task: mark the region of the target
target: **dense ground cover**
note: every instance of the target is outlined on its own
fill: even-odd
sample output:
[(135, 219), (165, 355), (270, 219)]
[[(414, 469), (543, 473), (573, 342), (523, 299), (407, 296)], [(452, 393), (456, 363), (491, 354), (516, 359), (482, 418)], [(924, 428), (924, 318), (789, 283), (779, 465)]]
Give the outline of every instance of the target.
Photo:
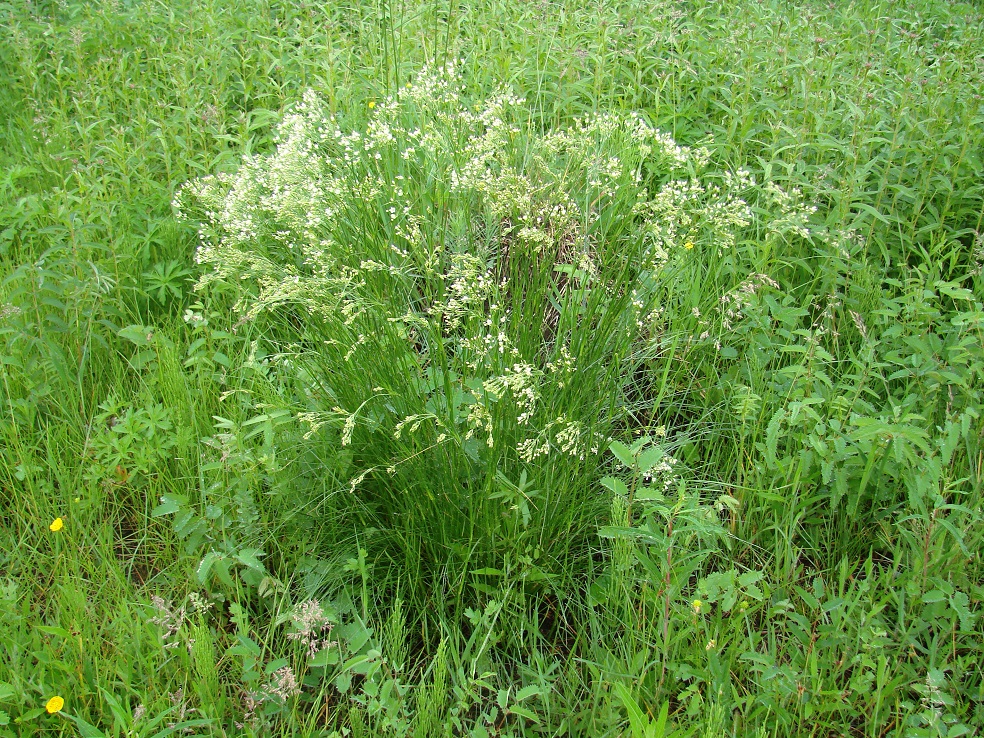
[(469, 2), (14, 2), (0, 2), (0, 361), (3, 383), (0, 437), (0, 735), (241, 735), (953, 736), (978, 734), (984, 724), (981, 389), (984, 268), (984, 18), (977, 4), (939, 2)]

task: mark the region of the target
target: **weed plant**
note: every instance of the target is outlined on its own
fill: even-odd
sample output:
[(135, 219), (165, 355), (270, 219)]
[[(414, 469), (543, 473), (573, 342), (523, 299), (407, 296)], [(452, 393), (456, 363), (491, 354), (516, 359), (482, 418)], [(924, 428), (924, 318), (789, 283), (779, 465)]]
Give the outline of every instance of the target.
[(984, 275), (984, 22), (979, 5), (938, 0), (839, 3), (690, 1), (326, 3), (113, 0), (0, 2), (0, 357), (4, 395), (0, 420), (0, 735), (713, 736), (976, 736), (984, 725), (981, 390)]

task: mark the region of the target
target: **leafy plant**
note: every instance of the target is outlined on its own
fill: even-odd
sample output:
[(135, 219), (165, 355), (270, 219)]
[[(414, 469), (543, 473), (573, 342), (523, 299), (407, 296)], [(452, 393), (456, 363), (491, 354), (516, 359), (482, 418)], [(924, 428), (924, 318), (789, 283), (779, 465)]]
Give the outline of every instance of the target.
[(144, 290), (159, 303), (165, 303), (172, 299), (181, 301), (185, 295), (186, 285), (193, 272), (177, 260), (170, 260), (165, 262), (159, 262), (153, 265), (151, 269), (143, 273), (144, 281)]

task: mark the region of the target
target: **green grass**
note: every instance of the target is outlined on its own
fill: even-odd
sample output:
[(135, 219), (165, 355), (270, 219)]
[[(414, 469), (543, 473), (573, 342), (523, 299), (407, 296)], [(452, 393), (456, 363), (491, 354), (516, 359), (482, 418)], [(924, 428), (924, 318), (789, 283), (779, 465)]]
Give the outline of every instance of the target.
[[(981, 378), (984, 367), (984, 21), (979, 4), (948, 2), (541, 2), (172, 2), (0, 2), (0, 654), (0, 736), (329, 735), (378, 736), (976, 736), (984, 725)], [(53, 716), (44, 707), (57, 694), (66, 704)]]

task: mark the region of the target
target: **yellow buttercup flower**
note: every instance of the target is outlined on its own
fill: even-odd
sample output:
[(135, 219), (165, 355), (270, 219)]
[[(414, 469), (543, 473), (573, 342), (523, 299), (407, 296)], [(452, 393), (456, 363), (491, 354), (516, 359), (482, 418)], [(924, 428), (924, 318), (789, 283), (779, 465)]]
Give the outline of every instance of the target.
[(684, 248), (687, 250), (692, 250), (695, 246), (695, 245), (692, 241), (688, 241), (684, 244)]
[(369, 101), (368, 106), (368, 107), (371, 111), (375, 106), (376, 105), (375, 101)]
[(64, 522), (61, 517), (57, 517), (49, 526), (49, 529), (53, 532), (57, 532), (61, 530), (64, 526)]
[(703, 604), (701, 600), (695, 600), (692, 602), (692, 606), (695, 613), (699, 614)]
[(45, 708), (49, 714), (55, 714), (63, 709), (65, 702), (61, 696), (52, 696), (47, 702)]

